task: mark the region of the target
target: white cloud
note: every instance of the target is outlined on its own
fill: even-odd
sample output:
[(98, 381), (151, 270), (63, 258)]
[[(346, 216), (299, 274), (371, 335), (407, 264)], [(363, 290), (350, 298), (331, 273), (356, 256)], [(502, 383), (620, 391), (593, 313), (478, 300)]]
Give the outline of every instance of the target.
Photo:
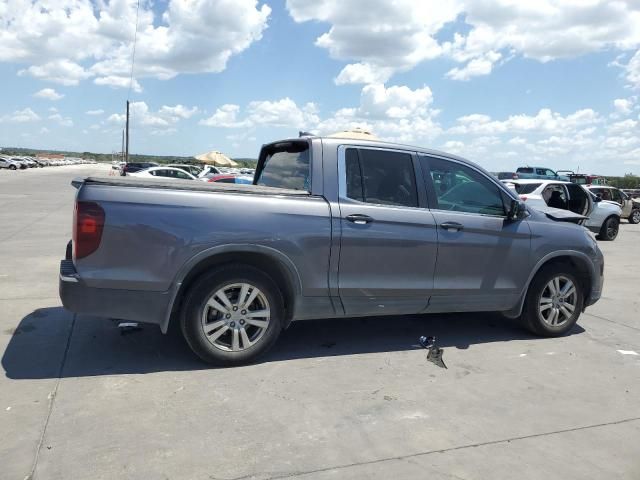
[(501, 54), (493, 51), (490, 51), (482, 56), (471, 60), (462, 68), (456, 67), (447, 72), (446, 76), (454, 80), (468, 81), (473, 77), (476, 76), (488, 75), (492, 70), (494, 65), (502, 56)]
[(198, 108), (196, 107), (189, 108), (179, 104), (172, 107), (166, 105), (161, 107), (159, 111), (160, 115), (166, 115), (172, 117), (178, 117), (183, 119), (187, 119), (191, 117), (198, 112)]
[(627, 80), (633, 89), (640, 89), (640, 50), (638, 50), (624, 67)]
[(45, 88), (33, 94), (34, 97), (46, 99), (54, 101), (58, 100), (64, 97), (64, 94), (57, 93), (55, 89), (50, 88)]
[(438, 136), (442, 130), (435, 118), (439, 111), (431, 109), (433, 98), (430, 88), (426, 86), (413, 90), (405, 86), (390, 86), (378, 85), (367, 85), (361, 90), (360, 102), (359, 106), (339, 109), (331, 116), (319, 122), (317, 126), (313, 129), (323, 134), (329, 134), (339, 131), (360, 128), (372, 132), (384, 140), (406, 143), (414, 142), (420, 140), (429, 140)]
[(525, 138), (519, 137), (514, 137), (507, 141), (508, 145), (513, 145), (517, 146), (524, 145), (528, 142), (527, 141)]
[(508, 132), (514, 133), (521, 132), (546, 132), (551, 133), (559, 131), (567, 132), (574, 131), (581, 127), (585, 127), (601, 121), (600, 117), (593, 109), (582, 109), (564, 117), (558, 113), (552, 111), (547, 108), (543, 108), (534, 116), (523, 114), (510, 116), (505, 121), (492, 120), (488, 115), (473, 114), (458, 118), (458, 124), (447, 131), (452, 134), (500, 134)]
[(73, 86), (78, 85), (80, 81), (91, 77), (91, 73), (86, 71), (84, 68), (76, 63), (66, 59), (62, 59), (31, 66), (18, 72), (19, 76), (29, 75), (39, 79), (53, 82), (68, 86)]
[[(316, 39), (316, 45), (327, 50), (332, 58), (349, 62), (336, 79), (337, 84), (383, 82), (394, 72), (411, 69), (421, 62), (444, 56), (464, 65), (450, 70), (446, 76), (455, 80), (469, 80), (472, 76), (489, 75), (498, 60), (519, 55), (543, 62), (601, 51), (612, 48), (625, 51), (636, 49), (640, 44), (640, 4), (635, 0), (551, 0), (523, 1), (503, 0), (466, 2), (455, 0), (446, 2), (403, 0), (286, 0), (287, 9), (296, 22), (316, 21), (328, 24), (327, 31)], [(627, 66), (627, 80), (640, 88), (640, 53), (636, 53)], [(381, 67), (390, 70), (381, 74)]]
[(109, 86), (113, 88), (127, 88), (131, 85), (132, 90), (138, 93), (142, 92), (142, 87), (136, 79), (132, 79), (129, 77), (113, 75), (106, 75), (108, 76), (99, 77), (94, 79), (94, 83), (97, 85)]
[(610, 125), (607, 129), (607, 133), (610, 135), (617, 136), (640, 135), (640, 129), (636, 128), (639, 122), (631, 119), (626, 120), (617, 122)]
[(433, 120), (439, 111), (431, 109), (433, 98), (430, 88), (426, 86), (413, 90), (405, 86), (386, 86), (379, 84), (363, 86), (361, 93), (359, 106), (342, 108), (325, 118), (320, 117), (318, 106), (311, 102), (300, 106), (289, 97), (278, 100), (266, 100), (250, 102), (243, 111), (239, 105), (231, 104), (222, 105), (209, 117), (200, 121), (200, 125), (222, 128), (255, 129), (262, 126), (288, 128), (322, 134), (326, 134), (358, 128), (373, 132), (380, 137), (390, 141), (409, 142), (418, 139), (435, 138), (441, 131), (441, 127)]
[[(130, 75), (131, 61), (131, 46), (135, 30), (136, 2), (129, 0), (94, 1), (88, 0), (40, 0), (28, 1), (10, 0), (0, 5), (0, 62), (22, 63), (27, 66), (20, 73), (67, 85), (76, 85), (82, 80), (95, 76), (95, 84), (122, 87)], [(257, 0), (178, 0), (157, 4), (143, 0), (140, 5), (136, 54), (135, 77), (140, 78), (149, 77), (168, 79), (182, 73), (220, 72), (226, 68), (227, 61), (261, 38), (272, 9), (265, 4), (259, 6)]]
[[(143, 101), (130, 103), (130, 122), (133, 126), (148, 127), (155, 127), (154, 135), (158, 135), (162, 132), (171, 133), (177, 131), (174, 126), (183, 119), (187, 119), (198, 111), (197, 107), (190, 108), (182, 105), (168, 106), (163, 106), (156, 112), (151, 111), (148, 105)], [(125, 123), (126, 119), (126, 115), (113, 113), (107, 119), (107, 123), (117, 125), (121, 125)]]
[(612, 102), (617, 113), (624, 115), (628, 115), (631, 113), (634, 101), (631, 99), (616, 99)]
[(386, 81), (392, 72), (407, 70), (424, 60), (436, 58), (443, 53), (443, 48), (433, 36), (446, 24), (454, 20), (460, 11), (460, 1), (441, 2), (434, 0), (397, 0), (393, 2), (385, 0), (359, 0), (348, 2), (341, 0), (287, 0), (286, 5), (295, 22), (317, 21), (330, 23), (330, 29), (315, 40), (317, 46), (328, 50), (332, 58), (357, 62), (344, 68), (336, 80), (337, 84), (380, 82)]
[(206, 119), (201, 120), (198, 124), (206, 126), (226, 128), (239, 128), (245, 125), (243, 122), (238, 122), (237, 117), (240, 110), (240, 106), (232, 104), (225, 104), (218, 108), (213, 115)]
[(21, 123), (34, 122), (40, 120), (40, 116), (35, 113), (31, 108), (26, 108), (24, 109), (15, 111), (11, 114), (0, 117), (0, 122)]
[(219, 107), (213, 115), (200, 121), (201, 125), (224, 128), (247, 128), (265, 125), (276, 127), (289, 127), (297, 129), (306, 130), (317, 124), (319, 119), (316, 114), (318, 108), (312, 103), (308, 103), (300, 107), (289, 97), (273, 101), (266, 100), (249, 102), (243, 119), (238, 119), (240, 109), (239, 105), (227, 104)]
[(47, 118), (50, 120), (57, 122), (60, 126), (69, 127), (73, 126), (73, 122), (71, 118), (67, 117), (64, 117), (58, 113), (51, 115)]
[(42, 127), (39, 131), (40, 134), (47, 134), (49, 133), (49, 129), (45, 127)]
[(94, 110), (89, 110), (85, 112), (88, 115), (94, 116), (98, 116), (104, 114), (104, 110), (102, 109), (96, 109)]
[(376, 66), (366, 63), (357, 63), (346, 65), (336, 78), (334, 80), (337, 85), (350, 84), (371, 84), (384, 83), (390, 78), (393, 73), (393, 69), (381, 66)]

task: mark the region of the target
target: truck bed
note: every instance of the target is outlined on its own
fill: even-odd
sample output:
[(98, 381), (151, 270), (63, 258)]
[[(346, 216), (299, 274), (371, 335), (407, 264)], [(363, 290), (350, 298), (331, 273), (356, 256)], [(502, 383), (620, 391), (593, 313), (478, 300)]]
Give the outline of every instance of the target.
[(83, 185), (98, 185), (143, 188), (176, 190), (220, 193), (229, 192), (254, 195), (281, 196), (310, 196), (311, 194), (307, 191), (278, 188), (254, 185), (232, 184), (187, 180), (174, 179), (170, 180), (160, 179), (150, 179), (135, 177), (80, 177), (73, 180), (72, 185), (77, 188)]

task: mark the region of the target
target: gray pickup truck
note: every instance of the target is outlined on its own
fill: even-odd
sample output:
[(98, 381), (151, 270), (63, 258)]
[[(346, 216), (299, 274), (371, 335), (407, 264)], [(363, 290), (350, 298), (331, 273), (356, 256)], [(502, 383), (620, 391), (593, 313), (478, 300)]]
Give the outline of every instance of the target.
[(571, 329), (584, 309), (600, 298), (603, 282), (603, 256), (590, 232), (577, 224), (551, 220), (545, 213), (530, 210), (508, 189), (480, 167), (458, 157), (427, 149), (380, 142), (314, 137), (304, 137), (263, 145), (253, 185), (214, 184), (192, 181), (168, 181), (113, 177), (74, 180), (77, 190), (73, 237), (60, 270), (60, 296), (65, 307), (73, 312), (158, 324), (164, 333), (172, 322), (179, 322), (187, 342), (198, 356), (209, 363), (231, 365), (249, 362), (266, 352), (292, 320), (449, 312), (498, 311), (511, 318), (519, 318), (532, 331), (542, 336), (559, 336)]

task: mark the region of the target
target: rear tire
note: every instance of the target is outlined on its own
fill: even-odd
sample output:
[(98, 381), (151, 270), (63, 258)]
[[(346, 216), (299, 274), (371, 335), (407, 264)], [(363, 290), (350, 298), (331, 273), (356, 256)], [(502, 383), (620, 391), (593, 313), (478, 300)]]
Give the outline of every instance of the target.
[(530, 285), (526, 297), (521, 320), (525, 327), (537, 335), (548, 337), (562, 336), (572, 329), (576, 323), (583, 309), (584, 299), (584, 293), (582, 285), (571, 267), (565, 264), (558, 264), (547, 267), (543, 267), (536, 275)]
[(613, 241), (617, 237), (619, 230), (619, 217), (611, 216), (605, 220), (599, 232), (598, 239), (605, 241)]
[(268, 351), (276, 342), (285, 324), (283, 298), (275, 282), (267, 275), (254, 267), (246, 266), (226, 266), (215, 270), (200, 277), (187, 293), (182, 311), (181, 328), (186, 341), (195, 354), (207, 363), (220, 366), (234, 366), (253, 362)]
[(629, 223), (633, 224), (637, 224), (640, 223), (640, 209), (633, 209), (628, 219)]

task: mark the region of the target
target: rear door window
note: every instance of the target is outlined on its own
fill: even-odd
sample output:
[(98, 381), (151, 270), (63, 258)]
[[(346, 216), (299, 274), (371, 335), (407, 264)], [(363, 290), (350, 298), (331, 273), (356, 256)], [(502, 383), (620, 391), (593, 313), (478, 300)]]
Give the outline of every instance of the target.
[(351, 149), (346, 150), (345, 157), (347, 197), (360, 201), (373, 204), (414, 207), (418, 207), (418, 199), (415, 172), (411, 155), (407, 153), (383, 150), (363, 149)]
[(504, 216), (505, 212), (502, 191), (498, 186), (483, 175), (469, 167), (456, 162), (436, 158), (420, 157), (430, 171), (431, 177), (427, 179), (427, 190), (433, 191), (437, 200), (437, 209), (498, 216)]
[(256, 173), (256, 184), (271, 187), (311, 191), (310, 174), (309, 147), (308, 142), (304, 142), (286, 142), (269, 146), (263, 151), (261, 155), (264, 159), (259, 170)]
[(551, 184), (545, 188), (542, 194), (543, 198), (545, 202), (549, 207), (561, 209), (568, 209), (568, 203), (567, 192), (562, 184)]
[(573, 212), (579, 214), (584, 215), (588, 215), (589, 211), (589, 201), (588, 194), (582, 186), (572, 183), (564, 185), (567, 189), (569, 194), (568, 205), (568, 209)]
[(622, 194), (618, 189), (613, 188), (612, 190), (611, 188), (611, 193), (613, 201), (618, 202), (616, 203), (622, 204), (624, 201)]

